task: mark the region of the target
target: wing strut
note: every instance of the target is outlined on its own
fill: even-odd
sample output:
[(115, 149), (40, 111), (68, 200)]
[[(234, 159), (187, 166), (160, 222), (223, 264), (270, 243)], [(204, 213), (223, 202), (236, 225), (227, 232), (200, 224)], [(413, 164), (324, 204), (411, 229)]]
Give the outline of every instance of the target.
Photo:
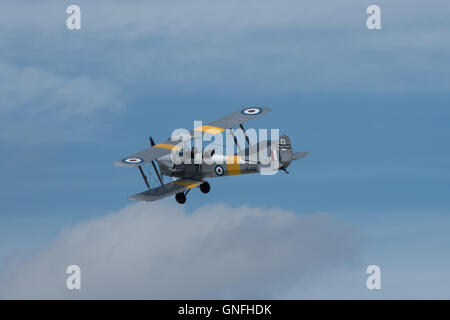
[(139, 166), (139, 169), (142, 176), (148, 189), (150, 189), (150, 185), (149, 184), (148, 179), (145, 174), (141, 166)]
[(233, 137), (235, 144), (237, 148), (237, 151), (241, 151), (239, 150), (241, 149), (236, 137), (232, 128), (228, 129), (230, 130), (231, 134)]
[(249, 147), (250, 145), (250, 143), (249, 138), (246, 134), (245, 130), (242, 124), (239, 125), (243, 132), (245, 138), (248, 145)]
[[(162, 186), (164, 185), (160, 174), (155, 164), (155, 162), (153, 159), (151, 162), (156, 174), (161, 185)], [(155, 146), (155, 143), (152, 137), (149, 137), (150, 143), (152, 147)]]
[(156, 165), (155, 164), (153, 160), (152, 163), (152, 164), (157, 176), (159, 181), (160, 181), (161, 185), (163, 185), (163, 182), (159, 172), (157, 169)]

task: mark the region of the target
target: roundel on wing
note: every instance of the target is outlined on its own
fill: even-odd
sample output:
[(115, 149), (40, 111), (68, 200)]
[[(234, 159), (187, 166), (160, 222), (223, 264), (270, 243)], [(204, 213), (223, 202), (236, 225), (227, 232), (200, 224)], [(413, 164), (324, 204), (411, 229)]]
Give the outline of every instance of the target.
[(241, 111), (243, 114), (248, 115), (256, 115), (261, 113), (262, 111), (262, 109), (258, 107), (251, 107), (247, 108)]
[(224, 170), (222, 166), (218, 165), (215, 168), (215, 172), (218, 176), (222, 176), (224, 174)]
[(124, 163), (131, 164), (139, 164), (143, 162), (144, 162), (144, 160), (140, 158), (132, 157), (134, 158), (128, 158), (123, 160)]

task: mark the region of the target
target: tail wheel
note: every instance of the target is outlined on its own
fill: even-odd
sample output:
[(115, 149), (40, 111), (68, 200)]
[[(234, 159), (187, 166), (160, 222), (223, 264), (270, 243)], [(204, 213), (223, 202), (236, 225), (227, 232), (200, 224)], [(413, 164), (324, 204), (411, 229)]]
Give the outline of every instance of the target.
[(205, 182), (201, 184), (200, 187), (201, 192), (207, 194), (205, 193), (209, 193), (210, 189), (210, 184), (207, 182)]
[(183, 193), (177, 193), (175, 197), (177, 202), (181, 204), (184, 204), (186, 201), (186, 195)]

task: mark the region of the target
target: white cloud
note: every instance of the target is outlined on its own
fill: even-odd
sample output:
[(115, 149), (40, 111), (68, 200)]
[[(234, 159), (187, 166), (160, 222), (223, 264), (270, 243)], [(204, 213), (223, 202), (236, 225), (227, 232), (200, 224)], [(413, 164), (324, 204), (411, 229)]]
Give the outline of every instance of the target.
[(0, 89), (1, 102), (0, 107), (0, 112), (9, 111), (17, 109), (23, 114), (29, 113), (33, 116), (41, 112), (49, 112), (63, 116), (88, 116), (100, 111), (114, 111), (124, 108), (123, 93), (119, 86), (106, 82), (92, 79), (86, 76), (63, 76), (36, 66), (28, 66), (20, 67), (0, 61), (0, 81), (2, 85)]
[[(359, 250), (359, 237), (356, 231), (325, 214), (303, 216), (277, 209), (265, 209), (245, 207), (233, 208), (222, 205), (211, 205), (200, 208), (189, 214), (176, 204), (162, 203), (131, 205), (118, 212), (85, 222), (65, 229), (54, 243), (34, 256), (15, 263), (11, 262), (2, 275), (0, 293), (0, 298), (180, 298), (276, 298), (287, 294), (293, 286), (305, 286), (324, 272), (356, 261)], [(82, 290), (78, 292), (70, 291), (65, 288), (66, 266), (77, 263), (82, 269)]]
[(58, 73), (45, 68), (34, 65), (21, 66), (16, 64), (0, 61), (0, 121), (0, 141), (30, 143), (56, 141), (81, 140), (86, 136), (93, 135), (104, 119), (125, 109), (125, 95), (121, 86), (90, 75), (70, 75)]

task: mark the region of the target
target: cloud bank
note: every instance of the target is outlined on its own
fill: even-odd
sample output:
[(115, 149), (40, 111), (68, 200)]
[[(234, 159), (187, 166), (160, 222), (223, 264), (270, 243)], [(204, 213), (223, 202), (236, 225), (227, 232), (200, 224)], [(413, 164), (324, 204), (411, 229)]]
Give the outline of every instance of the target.
[[(0, 298), (7, 299), (13, 298), (68, 299), (79, 298), (94, 299), (98, 298), (151, 299), (217, 299), (274, 298), (281, 297), (294, 288), (305, 286), (325, 272), (356, 261), (359, 255), (359, 236), (356, 230), (337, 221), (326, 213), (304, 216), (277, 209), (266, 209), (246, 207), (233, 208), (222, 205), (207, 205), (188, 215), (182, 207), (166, 202), (152, 204), (137, 204), (129, 206), (117, 212), (64, 229), (54, 243), (33, 256), (21, 260), (10, 261), (1, 276)], [(82, 274), (82, 288), (79, 292), (66, 290), (66, 267), (73, 264), (80, 265)]]
[(79, 139), (85, 131), (92, 133), (94, 128), (105, 118), (109, 116), (125, 110), (125, 95), (123, 89), (119, 86), (103, 79), (98, 79), (89, 75), (67, 75), (34, 65), (21, 66), (13, 63), (0, 60), (0, 106), (0, 141), (17, 140), (25, 140), (29, 142), (37, 142), (57, 140)]
[(23, 113), (27, 113), (32, 116), (42, 112), (48, 112), (59, 115), (63, 117), (78, 116), (86, 117), (101, 111), (112, 111), (124, 109), (122, 89), (116, 85), (103, 81), (96, 80), (86, 76), (64, 76), (57, 74), (36, 66), (27, 66), (22, 68), (10, 63), (0, 62), (0, 81), (4, 84), (0, 88), (0, 96), (2, 96), (2, 102), (0, 105), (0, 112), (21, 109)]

